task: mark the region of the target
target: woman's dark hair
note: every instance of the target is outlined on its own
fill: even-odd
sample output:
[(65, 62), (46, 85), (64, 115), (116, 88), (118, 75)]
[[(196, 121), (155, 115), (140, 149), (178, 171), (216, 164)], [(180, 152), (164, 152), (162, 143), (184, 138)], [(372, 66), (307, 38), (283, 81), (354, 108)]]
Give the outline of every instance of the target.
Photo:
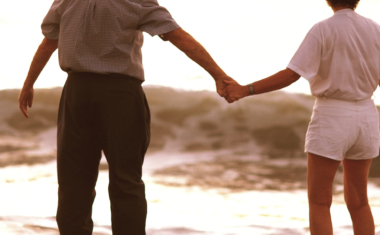
[(360, 0), (326, 0), (329, 6), (332, 7), (348, 7), (346, 8), (356, 9), (357, 6)]

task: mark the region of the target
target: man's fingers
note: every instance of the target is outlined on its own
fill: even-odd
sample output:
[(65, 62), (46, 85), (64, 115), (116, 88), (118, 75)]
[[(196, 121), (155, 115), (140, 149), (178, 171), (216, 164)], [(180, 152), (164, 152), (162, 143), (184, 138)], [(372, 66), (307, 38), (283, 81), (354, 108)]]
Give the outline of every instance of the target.
[(235, 81), (228, 79), (223, 79), (223, 81), (224, 83), (229, 85), (237, 83)]
[(232, 103), (236, 101), (237, 101), (237, 99), (230, 97), (226, 96), (228, 97), (225, 97), (225, 99), (228, 103)]
[(28, 107), (31, 108), (33, 103), (34, 92), (33, 89), (25, 89), (23, 88), (20, 94), (18, 99), (19, 103), (19, 108), (23, 114), (26, 118), (29, 118), (29, 115), (27, 109)]
[(225, 91), (221, 90), (218, 90), (217, 92), (220, 97), (225, 97), (226, 95)]
[(27, 105), (30, 109), (32, 106), (32, 101), (30, 100), (27, 101)]
[(26, 118), (29, 118), (28, 112), (27, 111), (27, 107), (26, 103), (20, 103), (19, 107), (21, 111)]
[(29, 96), (31, 97), (28, 97), (28, 102), (27, 103), (29, 108), (31, 108), (33, 103), (33, 96)]
[(226, 96), (226, 92), (224, 88), (223, 90), (222, 90), (219, 92), (220, 96), (225, 97)]
[(225, 92), (227, 97), (233, 97), (232, 91), (231, 91), (229, 87), (227, 87)]
[(33, 89), (28, 95), (27, 99), (28, 103), (28, 105), (31, 109), (33, 103), (34, 93)]

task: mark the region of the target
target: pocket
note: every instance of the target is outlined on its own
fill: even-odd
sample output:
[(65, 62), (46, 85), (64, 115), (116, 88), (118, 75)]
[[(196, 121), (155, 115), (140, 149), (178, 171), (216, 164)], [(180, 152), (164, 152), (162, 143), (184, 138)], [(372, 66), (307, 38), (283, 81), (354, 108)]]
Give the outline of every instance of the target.
[(366, 118), (369, 130), (370, 139), (373, 141), (379, 142), (380, 133), (379, 132), (379, 118), (378, 114), (374, 114), (376, 115), (366, 115)]
[(323, 138), (329, 141), (334, 142), (338, 142), (347, 139), (348, 132), (350, 128), (351, 120), (351, 115), (341, 115), (337, 114), (333, 115), (327, 115), (321, 114), (320, 119), (320, 133)]

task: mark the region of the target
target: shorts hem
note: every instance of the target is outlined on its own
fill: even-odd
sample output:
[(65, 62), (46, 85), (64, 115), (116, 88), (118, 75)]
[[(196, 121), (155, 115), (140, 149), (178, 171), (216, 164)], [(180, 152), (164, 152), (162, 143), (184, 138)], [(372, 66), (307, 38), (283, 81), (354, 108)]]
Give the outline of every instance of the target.
[(351, 160), (368, 160), (373, 159), (377, 157), (378, 157), (378, 155), (374, 157), (363, 158), (357, 159), (359, 158), (346, 158), (344, 159)]
[(345, 158), (338, 157), (328, 156), (324, 154), (319, 153), (315, 151), (313, 151), (305, 150), (306, 153), (309, 153), (317, 155), (323, 157), (338, 161), (341, 161)]
[(327, 156), (323, 154), (315, 152), (316, 151), (311, 151), (305, 150), (306, 153), (309, 153), (317, 155), (323, 157), (338, 161), (343, 161), (344, 159), (351, 160), (366, 160), (373, 159), (379, 156), (377, 153), (377, 156), (365, 158), (350, 158), (348, 157), (338, 158), (330, 156)]

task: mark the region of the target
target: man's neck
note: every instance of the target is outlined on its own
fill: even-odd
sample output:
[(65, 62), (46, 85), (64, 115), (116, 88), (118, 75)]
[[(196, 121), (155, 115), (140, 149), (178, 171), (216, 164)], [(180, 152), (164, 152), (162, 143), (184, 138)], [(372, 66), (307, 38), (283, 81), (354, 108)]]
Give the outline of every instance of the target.
[(332, 8), (334, 12), (335, 13), (340, 10), (346, 9), (350, 9), (352, 8), (344, 7), (338, 6), (340, 7), (332, 7)]

